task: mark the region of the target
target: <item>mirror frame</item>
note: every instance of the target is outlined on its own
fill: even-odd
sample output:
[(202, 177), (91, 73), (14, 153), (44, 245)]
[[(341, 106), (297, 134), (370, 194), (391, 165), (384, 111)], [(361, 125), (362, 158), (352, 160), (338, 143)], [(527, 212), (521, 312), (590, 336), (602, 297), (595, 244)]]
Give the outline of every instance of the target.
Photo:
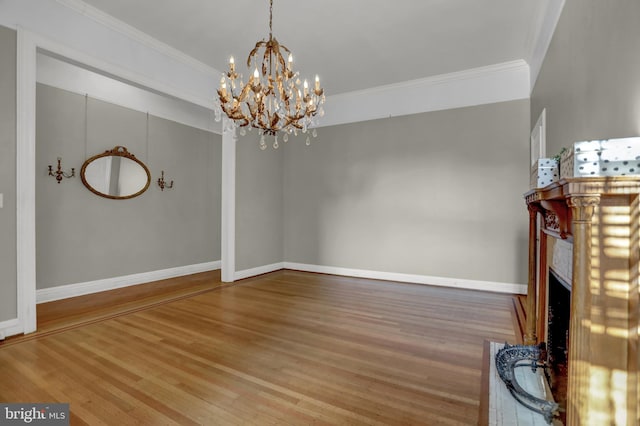
[[(147, 166), (128, 151), (126, 147), (122, 146), (115, 146), (112, 150), (108, 150), (101, 154), (96, 155), (86, 160), (83, 164), (80, 172), (80, 176), (83, 183), (90, 191), (97, 195), (105, 198), (122, 200), (120, 199), (128, 199), (136, 197), (142, 194), (149, 188), (151, 181), (151, 175)], [(124, 196), (114, 196), (100, 192), (93, 188), (87, 181), (85, 177), (85, 171), (89, 164), (98, 159), (110, 156), (115, 156), (127, 158), (134, 161), (142, 167), (146, 173), (147, 177), (147, 181), (144, 187), (139, 191), (133, 194)]]

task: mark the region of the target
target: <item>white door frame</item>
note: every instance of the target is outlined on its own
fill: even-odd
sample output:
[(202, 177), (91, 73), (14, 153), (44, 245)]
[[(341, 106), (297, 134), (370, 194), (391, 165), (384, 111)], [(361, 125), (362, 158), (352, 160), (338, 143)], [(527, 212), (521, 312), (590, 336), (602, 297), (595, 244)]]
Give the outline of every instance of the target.
[[(199, 99), (187, 93), (93, 57), (75, 50), (17, 26), (16, 140), (16, 183), (17, 241), (16, 246), (17, 268), (17, 322), (10, 320), (11, 326), (0, 331), (7, 335), (36, 332), (36, 190), (35, 186), (36, 140), (36, 91), (37, 53), (39, 49), (57, 55), (158, 92), (205, 107)], [(222, 162), (224, 171), (222, 185), (222, 228), (226, 243), (221, 245), (222, 275), (227, 277), (235, 275), (233, 258), (235, 241), (235, 138), (228, 135), (222, 151)]]

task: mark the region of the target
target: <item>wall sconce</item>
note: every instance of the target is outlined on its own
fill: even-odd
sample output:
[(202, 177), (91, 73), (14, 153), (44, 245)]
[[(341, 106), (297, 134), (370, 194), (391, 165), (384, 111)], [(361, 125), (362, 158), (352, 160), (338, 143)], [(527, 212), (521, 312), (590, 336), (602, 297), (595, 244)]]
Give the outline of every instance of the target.
[(51, 176), (55, 176), (55, 180), (56, 179), (59, 185), (63, 178), (70, 178), (75, 176), (75, 168), (71, 168), (71, 172), (70, 174), (66, 173), (62, 170), (61, 163), (61, 157), (57, 157), (57, 170), (53, 172), (53, 168), (50, 164), (48, 167), (48, 175)]
[(162, 192), (165, 188), (169, 189), (173, 188), (173, 184), (174, 182), (172, 179), (168, 185), (167, 184), (164, 179), (164, 171), (162, 171), (161, 174), (161, 178), (159, 178), (157, 182)]

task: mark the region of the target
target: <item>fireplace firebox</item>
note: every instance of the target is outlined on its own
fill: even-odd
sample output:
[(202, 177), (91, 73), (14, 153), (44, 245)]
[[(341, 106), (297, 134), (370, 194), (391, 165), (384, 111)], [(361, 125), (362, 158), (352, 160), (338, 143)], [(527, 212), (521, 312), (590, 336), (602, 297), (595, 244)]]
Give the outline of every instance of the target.
[(548, 279), (547, 337), (546, 341), (547, 367), (546, 372), (549, 385), (554, 401), (560, 405), (559, 415), (561, 422), (565, 422), (568, 370), (568, 354), (571, 294), (569, 284), (565, 282), (550, 268)]

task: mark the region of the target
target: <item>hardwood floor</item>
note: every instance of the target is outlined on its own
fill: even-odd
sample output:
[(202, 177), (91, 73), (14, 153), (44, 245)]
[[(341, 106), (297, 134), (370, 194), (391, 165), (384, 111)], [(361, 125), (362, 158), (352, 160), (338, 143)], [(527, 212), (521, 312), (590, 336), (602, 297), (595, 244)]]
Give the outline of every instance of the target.
[(220, 281), (220, 270), (215, 270), (171, 279), (167, 279), (103, 292), (99, 293), (99, 297), (92, 294), (37, 305), (37, 321), (38, 333), (46, 333), (101, 320), (162, 304), (209, 291), (227, 285)]
[(84, 325), (79, 325), (0, 346), (0, 402), (70, 402), (72, 424), (201, 424), (214, 425), (257, 424), (358, 424), (451, 425), (477, 424), (484, 339), (514, 342), (512, 296), (289, 271), (279, 271), (213, 290), (209, 290), (168, 302), (153, 304)]

